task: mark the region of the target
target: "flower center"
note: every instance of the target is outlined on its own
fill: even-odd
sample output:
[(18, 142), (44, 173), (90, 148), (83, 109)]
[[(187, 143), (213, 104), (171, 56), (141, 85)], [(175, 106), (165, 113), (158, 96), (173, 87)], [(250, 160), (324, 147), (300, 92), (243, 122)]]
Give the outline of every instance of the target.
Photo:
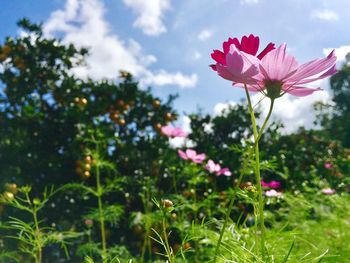
[(264, 83), (264, 85), (266, 89), (267, 93), (267, 97), (272, 98), (270, 99), (275, 99), (281, 96), (282, 86), (283, 85), (282, 81), (278, 80), (265, 80)]

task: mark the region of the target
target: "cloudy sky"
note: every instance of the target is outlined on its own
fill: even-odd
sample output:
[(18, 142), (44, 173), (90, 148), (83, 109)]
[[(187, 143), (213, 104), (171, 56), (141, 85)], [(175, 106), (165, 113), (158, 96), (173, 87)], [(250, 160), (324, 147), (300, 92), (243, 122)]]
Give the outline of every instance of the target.
[[(350, 1), (341, 0), (207, 0), (38, 0), (13, 0), (2, 2), (0, 13), (0, 41), (6, 36), (19, 34), (15, 21), (25, 16), (35, 22), (43, 22), (46, 36), (55, 36), (61, 38), (63, 42), (89, 47), (88, 68), (76, 68), (74, 73), (83, 78), (87, 76), (96, 79), (106, 78), (115, 79), (120, 68), (132, 72), (144, 87), (152, 86), (154, 94), (163, 98), (170, 94), (178, 93), (180, 97), (175, 104), (180, 113), (195, 111), (198, 107), (209, 113), (217, 113), (229, 103), (235, 103), (241, 100), (244, 94), (241, 89), (232, 87), (229, 82), (218, 77), (208, 66), (212, 62), (210, 56), (212, 49), (221, 48), (222, 42), (228, 38), (252, 33), (260, 37), (262, 46), (272, 41), (278, 45), (286, 41), (289, 51), (302, 63), (311, 59), (324, 56), (335, 47), (340, 65), (350, 47), (350, 17), (348, 13), (350, 9)], [(287, 95), (278, 100), (275, 110), (275, 118), (281, 119), (287, 126), (288, 132), (303, 124), (310, 128), (313, 118), (311, 104), (316, 100), (329, 100), (330, 95), (327, 91), (327, 80), (316, 84), (326, 89), (312, 96), (299, 99), (295, 99)], [(265, 108), (265, 100), (261, 105)], [(260, 99), (255, 97), (256, 103)]]

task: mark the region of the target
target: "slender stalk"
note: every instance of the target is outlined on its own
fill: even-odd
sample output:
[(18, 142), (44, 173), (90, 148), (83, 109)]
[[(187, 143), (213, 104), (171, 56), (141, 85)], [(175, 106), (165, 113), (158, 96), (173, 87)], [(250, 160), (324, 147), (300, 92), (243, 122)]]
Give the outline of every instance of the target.
[[(144, 261), (146, 250), (149, 243), (149, 238), (151, 231), (151, 224), (149, 223), (149, 219), (147, 216), (147, 219), (145, 223), (146, 227), (146, 232), (144, 236), (144, 240), (141, 252), (141, 263), (145, 262)], [(150, 178), (146, 177), (145, 180), (146, 182), (145, 193), (142, 198), (143, 203), (146, 215), (149, 215), (150, 211), (149, 201), (150, 199), (150, 191), (149, 191), (151, 187), (150, 184)]]
[(258, 136), (256, 140), (256, 142), (259, 142), (262, 135), (267, 124), (272, 112), (274, 104), (274, 99), (272, 99), (271, 98), (270, 103), (269, 111), (263, 124), (258, 134)]
[(174, 262), (174, 258), (172, 250), (169, 244), (168, 235), (166, 231), (166, 213), (163, 209), (163, 223), (162, 221), (163, 232), (165, 247), (169, 263), (173, 263)]
[(26, 193), (26, 198), (29, 204), (31, 204), (32, 208), (32, 212), (35, 229), (35, 238), (37, 249), (35, 260), (36, 263), (41, 263), (42, 261), (42, 249), (41, 238), (40, 233), (39, 222), (37, 218), (37, 212), (36, 205), (33, 203), (31, 201), (28, 193)]
[[(103, 210), (102, 197), (102, 188), (100, 180), (100, 172), (99, 165), (97, 162), (96, 167), (96, 184), (97, 190), (98, 208), (99, 212), (100, 230), (101, 234), (102, 250), (102, 258), (103, 262), (107, 262), (107, 247), (106, 243), (105, 226), (105, 222)], [(99, 149), (97, 144), (97, 154), (99, 153)]]
[(42, 261), (42, 250), (41, 243), (39, 239), (40, 239), (40, 231), (39, 227), (36, 212), (34, 208), (33, 210), (33, 214), (34, 222), (36, 230), (37, 247), (37, 252), (36, 261), (37, 263), (41, 263)]
[[(245, 86), (245, 90), (247, 98), (249, 110), (250, 112), (253, 129), (254, 140), (255, 158), (255, 171), (256, 181), (258, 193), (258, 199), (259, 221), (259, 226), (261, 234), (260, 243), (260, 247), (261, 255), (264, 260), (265, 256), (265, 235), (266, 231), (264, 221), (264, 206), (263, 199), (261, 182), (260, 167), (259, 143), (259, 134), (257, 128), (256, 121), (251, 101), (249, 93), (246, 84)], [(266, 119), (263, 126), (266, 126), (267, 120), (268, 119)], [(270, 110), (272, 113), (272, 109), (270, 106)]]
[[(197, 224), (198, 209), (197, 204), (197, 192), (198, 178), (196, 175), (194, 185), (192, 185), (193, 192), (193, 196), (194, 202), (193, 200), (194, 208), (194, 221), (193, 219), (194, 225)], [(194, 262), (197, 263), (198, 261), (198, 250), (199, 246), (198, 244), (198, 240), (196, 237), (194, 240), (194, 247), (195, 255)]]

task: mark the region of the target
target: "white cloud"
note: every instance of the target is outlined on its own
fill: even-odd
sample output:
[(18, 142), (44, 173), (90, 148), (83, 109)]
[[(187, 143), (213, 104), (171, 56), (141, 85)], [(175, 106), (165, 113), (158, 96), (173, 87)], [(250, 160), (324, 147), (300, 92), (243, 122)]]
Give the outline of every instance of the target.
[(230, 102), (224, 103), (217, 103), (214, 107), (213, 112), (214, 110), (214, 115), (223, 116), (227, 113), (227, 110), (232, 106), (234, 106), (238, 103), (231, 101)]
[(198, 80), (198, 76), (195, 74), (190, 75), (192, 76), (187, 76), (180, 72), (173, 73), (169, 73), (163, 70), (161, 70), (157, 73), (148, 72), (147, 76), (141, 80), (141, 84), (143, 85), (147, 85), (154, 84), (158, 86), (171, 85), (176, 85), (182, 88), (189, 88), (193, 87), (197, 84)]
[(200, 52), (196, 51), (193, 53), (193, 59), (196, 60), (200, 59), (202, 56)]
[(337, 13), (331, 10), (325, 9), (321, 10), (314, 10), (311, 14), (311, 18), (314, 19), (318, 19), (328, 21), (335, 21), (339, 20), (339, 17)]
[(162, 21), (163, 15), (166, 10), (170, 9), (170, 0), (123, 0), (126, 6), (130, 7), (136, 14), (137, 18), (134, 23), (134, 27), (141, 28), (145, 35), (156, 36), (168, 31)]
[(206, 41), (208, 39), (212, 37), (213, 33), (212, 31), (208, 29), (205, 29), (203, 30), (199, 33), (197, 37), (198, 37), (198, 39), (202, 41)]
[(346, 55), (350, 53), (350, 45), (345, 45), (337, 48), (325, 48), (323, 50), (324, 55), (328, 55), (333, 49), (335, 49), (335, 54), (337, 58), (337, 62), (344, 62), (346, 59)]
[(63, 33), (63, 43), (72, 43), (79, 47), (88, 47), (90, 52), (86, 60), (86, 64), (73, 69), (73, 73), (82, 78), (89, 77), (96, 80), (105, 78), (114, 79), (118, 74), (119, 69), (128, 71), (147, 85), (177, 85), (181, 87), (191, 87), (195, 86), (198, 79), (196, 73), (188, 76), (178, 72), (174, 74), (161, 69), (156, 73), (150, 71), (147, 67), (158, 60), (152, 55), (144, 55), (140, 43), (131, 39), (127, 41), (121, 40), (117, 35), (112, 33), (110, 29), (110, 25), (105, 21), (104, 14), (105, 12), (103, 4), (98, 0), (67, 0), (64, 8), (53, 12), (44, 26), (44, 33), (48, 36), (54, 36), (59, 33)]
[(251, 5), (258, 4), (259, 0), (242, 0), (239, 2), (243, 5), (248, 4), (246, 5)]

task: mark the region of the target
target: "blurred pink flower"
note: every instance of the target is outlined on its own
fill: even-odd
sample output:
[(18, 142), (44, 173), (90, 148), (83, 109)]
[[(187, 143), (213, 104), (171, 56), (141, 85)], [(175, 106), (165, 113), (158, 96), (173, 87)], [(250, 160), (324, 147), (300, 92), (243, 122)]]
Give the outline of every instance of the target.
[(187, 149), (186, 152), (182, 151), (183, 150), (178, 150), (179, 157), (185, 160), (189, 160), (195, 163), (202, 163), (206, 157), (205, 153), (199, 154), (198, 155), (196, 151), (191, 149)]
[(231, 176), (232, 174), (228, 168), (221, 168), (220, 164), (215, 164), (213, 160), (208, 160), (207, 165), (206, 163), (205, 169), (209, 171), (210, 173), (214, 173), (218, 176), (223, 175), (227, 176)]
[(281, 187), (281, 183), (277, 181), (272, 181), (268, 183), (269, 182), (261, 181), (261, 185), (264, 187), (268, 188), (279, 189)]
[(280, 197), (284, 194), (281, 192), (277, 192), (276, 190), (272, 189), (271, 190), (265, 191), (264, 194), (265, 196), (270, 197)]
[(287, 93), (296, 96), (308, 96), (321, 88), (309, 88), (303, 87), (303, 85), (332, 75), (336, 73), (335, 64), (336, 66), (336, 57), (333, 50), (326, 58), (318, 59), (299, 65), (294, 57), (286, 53), (286, 44), (282, 44), (281, 46), (267, 53), (260, 61), (258, 58), (238, 49), (235, 45), (231, 45), (229, 51), (225, 57), (225, 63), (221, 62), (217, 62), (216, 67), (218, 74), (225, 79), (232, 81), (234, 85), (241, 87), (247, 86), (249, 91), (260, 92), (273, 99), (277, 98)]
[(331, 163), (325, 163), (324, 166), (324, 168), (328, 169), (332, 169), (333, 168), (333, 164)]
[(261, 182), (261, 186), (264, 187), (268, 188), (269, 187), (269, 183), (266, 182), (262, 180)]
[(165, 136), (173, 138), (176, 137), (187, 137), (188, 134), (180, 128), (179, 127), (175, 127), (175, 128), (168, 125), (169, 126), (165, 126), (161, 127), (161, 131)]
[[(259, 48), (259, 41), (260, 43), (259, 37), (258, 37), (251, 34), (247, 37), (248, 36), (243, 36), (240, 42), (237, 38), (229, 38), (227, 41), (223, 42), (223, 51), (218, 50), (214, 50), (211, 54), (212, 59), (213, 59), (217, 62), (215, 63), (219, 63), (222, 65), (226, 65), (226, 56), (229, 52), (230, 51), (230, 47), (232, 44), (236, 46), (236, 48), (244, 52), (253, 56), (256, 56), (257, 53)], [(262, 59), (267, 53), (275, 48), (273, 43), (269, 43), (263, 51), (258, 55), (257, 56), (258, 59)], [(216, 65), (210, 65), (211, 68), (216, 71)]]
[(269, 183), (270, 187), (270, 188), (277, 189), (279, 189), (281, 187), (281, 183), (277, 181), (272, 181)]
[(332, 195), (336, 193), (337, 192), (333, 189), (329, 188), (324, 188), (323, 190), (322, 188), (322, 193), (326, 195)]
[(86, 219), (85, 218), (84, 223), (87, 227), (92, 227), (93, 223), (93, 220), (89, 219)]

